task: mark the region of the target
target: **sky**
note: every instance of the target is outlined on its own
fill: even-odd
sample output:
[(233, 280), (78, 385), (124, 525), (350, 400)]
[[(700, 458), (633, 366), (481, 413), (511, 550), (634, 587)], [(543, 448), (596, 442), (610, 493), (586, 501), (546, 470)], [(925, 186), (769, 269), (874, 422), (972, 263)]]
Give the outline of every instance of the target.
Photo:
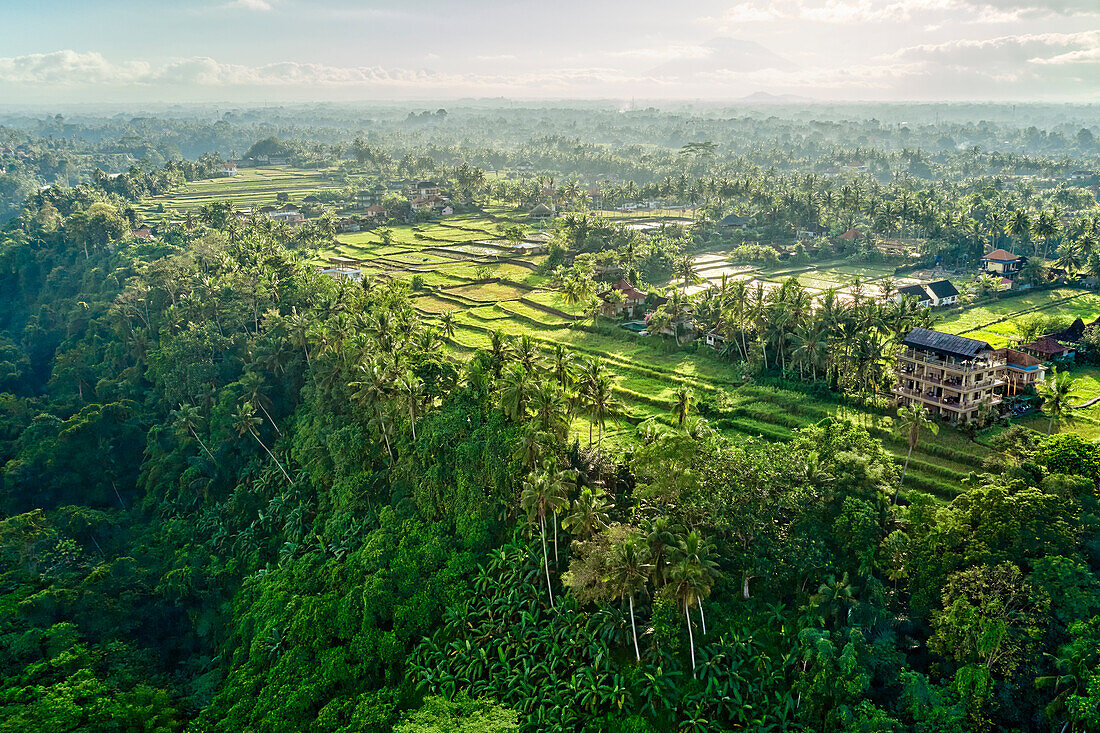
[(268, 102), (443, 100), (460, 98), (674, 100), (730, 101), (759, 92), (825, 101), (1045, 101), (1100, 102), (1100, 0), (694, 0), (690, 2), (597, 0), (512, 1), (498, 0), (418, 0), (406, 3), (339, 0), (36, 0), (0, 0), (5, 29), (0, 46), (0, 105), (79, 103)]

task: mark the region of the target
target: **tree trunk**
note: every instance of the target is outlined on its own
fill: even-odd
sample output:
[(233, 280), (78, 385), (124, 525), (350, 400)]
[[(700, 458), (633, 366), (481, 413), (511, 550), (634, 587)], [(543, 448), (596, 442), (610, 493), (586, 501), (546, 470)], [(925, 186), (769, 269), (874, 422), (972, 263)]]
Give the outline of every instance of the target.
[(701, 601), (701, 597), (697, 597), (697, 601), (701, 619), (701, 626), (703, 634), (706, 635), (707, 631), (706, 630), (705, 617)]
[(381, 429), (386, 447), (387, 454), (392, 463), (393, 457), (384, 420), (382, 417), (380, 409), (376, 409)]
[(687, 622), (687, 626), (689, 634), (689, 640), (691, 656), (693, 675), (695, 674), (696, 665), (694, 651), (694, 643), (692, 626), (690, 616), (688, 603), (685, 601), (684, 605), (685, 615)]
[(272, 452), (263, 442), (254, 431), (250, 431), (253, 436), (277, 465), (290, 484), (294, 482), (292, 479)]
[(410, 417), (411, 430), (412, 438), (415, 443), (416, 440), (415, 421), (414, 403), (410, 397), (410, 403), (409, 407)]
[(912, 451), (915, 446), (911, 444), (907, 453), (907, 457), (905, 462), (903, 466), (903, 471), (901, 476), (899, 480), (899, 485), (895, 492), (894, 503), (896, 503), (897, 495), (901, 485), (904, 481), (905, 476), (907, 471), (907, 467), (910, 460)]
[(1054, 420), (1054, 415), (1053, 412), (1049, 422), (1048, 423), (1048, 430), (1047, 435), (1050, 436), (1052, 432), (1052, 428)]
[(214, 461), (215, 465), (218, 465), (217, 459), (213, 455), (201, 439), (193, 428), (189, 428), (193, 436), (207, 454)]
[(633, 594), (629, 595), (629, 602), (632, 630), (633, 643), (636, 655), (636, 661), (640, 662), (640, 654), (637, 637), (634, 611)]
[(281, 431), (276, 424), (264, 406), (263, 406), (261, 401), (257, 399), (256, 403), (272, 425), (277, 434), (281, 435)]
[(559, 564), (558, 543), (558, 531), (557, 512), (553, 512), (554, 524), (554, 542), (555, 560), (556, 568)]
[(749, 582), (751, 577), (747, 571), (744, 571), (743, 574), (742, 591), (743, 599), (748, 601), (751, 597), (750, 592)]
[(548, 558), (545, 527), (545, 515), (540, 520), (540, 526), (542, 543), (542, 547), (544, 558), (544, 567), (547, 584), (550, 607), (554, 609), (554, 603), (552, 593), (552, 589), (548, 565)]

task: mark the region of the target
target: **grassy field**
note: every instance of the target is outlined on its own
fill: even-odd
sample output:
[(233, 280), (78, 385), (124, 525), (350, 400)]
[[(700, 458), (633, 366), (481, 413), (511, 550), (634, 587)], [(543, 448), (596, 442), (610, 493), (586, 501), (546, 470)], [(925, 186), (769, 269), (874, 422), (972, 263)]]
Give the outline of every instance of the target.
[[(889, 417), (850, 408), (791, 388), (779, 389), (744, 382), (736, 366), (724, 361), (703, 345), (678, 350), (663, 339), (639, 336), (608, 323), (576, 322), (571, 308), (534, 268), (546, 256), (520, 259), (502, 255), (498, 227), (503, 223), (522, 221), (522, 212), (489, 207), (484, 214), (456, 216), (421, 225), (392, 227), (392, 239), (387, 245), (373, 232), (339, 234), (331, 249), (315, 253), (315, 263), (336, 254), (363, 260), (365, 272), (382, 277), (420, 280), (422, 289), (413, 293), (413, 306), (428, 320), (448, 311), (454, 316), (455, 332), (449, 342), (455, 356), (466, 359), (475, 349), (487, 347), (493, 330), (514, 337), (528, 335), (546, 350), (560, 343), (581, 358), (596, 357), (605, 361), (616, 382), (615, 394), (620, 404), (605, 428), (603, 446), (613, 452), (627, 450), (637, 440), (637, 424), (652, 417), (669, 423), (676, 390), (686, 385), (698, 399), (712, 398), (726, 407), (711, 425), (733, 440), (755, 435), (781, 441), (791, 440), (797, 430), (832, 415), (863, 426), (897, 456), (904, 456), (906, 446)], [(246, 168), (241, 176), (192, 184), (180, 192), (144, 203), (150, 209), (162, 201), (172, 213), (224, 197), (240, 206), (273, 203), (278, 192), (287, 191), (294, 200), (332, 185), (321, 172)], [(1004, 344), (1012, 333), (1012, 319), (1037, 311), (1093, 317), (1100, 314), (1100, 296), (1066, 289), (1012, 297), (950, 316), (940, 328)], [(696, 259), (702, 278), (715, 283), (724, 275), (775, 286), (792, 276), (813, 292), (832, 288), (847, 293), (859, 277), (866, 295), (875, 296), (878, 282), (893, 272), (890, 266), (854, 265), (839, 261), (764, 269), (729, 264), (727, 253), (713, 252)], [(913, 454), (905, 485), (948, 499), (956, 493), (963, 477), (979, 469), (989, 449), (949, 427), (924, 440)], [(1100, 406), (1081, 410), (1073, 426), (1084, 434), (1100, 436)], [(1100, 394), (1100, 373), (1081, 372), (1081, 395)], [(586, 441), (591, 424), (581, 416), (573, 424), (574, 433)], [(1045, 417), (1030, 417), (1025, 423), (1046, 432)]]
[(950, 315), (935, 326), (939, 330), (985, 341), (998, 348), (1010, 345), (1018, 340), (1017, 322), (1021, 317), (1032, 314), (1065, 317), (1068, 321), (1081, 316), (1087, 323), (1100, 315), (1100, 294), (1067, 288), (1056, 289), (1012, 295), (984, 305), (966, 308), (961, 312)]
[[(276, 198), (279, 193), (287, 193), (291, 201), (299, 203), (309, 194), (343, 188), (328, 172), (296, 169), (284, 165), (258, 168), (242, 168), (237, 176), (219, 178), (190, 182), (180, 189), (163, 195), (147, 199), (136, 208), (143, 217), (155, 221), (158, 217), (178, 218), (187, 210), (195, 210), (208, 203), (221, 200), (231, 200), (235, 207), (245, 209), (278, 203)], [(162, 203), (166, 206), (164, 215), (156, 213), (157, 206)]]

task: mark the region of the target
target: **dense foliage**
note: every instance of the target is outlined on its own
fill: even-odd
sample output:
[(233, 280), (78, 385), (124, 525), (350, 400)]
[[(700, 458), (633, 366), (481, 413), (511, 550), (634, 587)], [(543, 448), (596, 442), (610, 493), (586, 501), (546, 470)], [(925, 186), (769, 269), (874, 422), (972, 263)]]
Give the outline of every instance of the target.
[[(493, 334), (489, 348), (465, 355), (444, 348), (448, 322), (424, 322), (413, 309), (402, 281), (333, 282), (307, 264), (308, 242), (266, 225), (241, 226), (221, 204), (149, 241), (131, 237), (127, 194), (107, 179), (32, 194), (0, 239), (0, 731), (148, 730), (153, 731), (657, 731), (670, 730), (841, 731), (1100, 730), (1100, 447), (1071, 433), (1045, 437), (1016, 427), (1000, 434), (987, 472), (972, 475), (950, 504), (900, 486), (902, 468), (865, 429), (830, 418), (785, 442), (730, 441), (693, 413), (686, 389), (670, 419), (643, 423), (634, 450), (606, 454), (603, 423), (617, 408), (613, 381), (601, 361)], [(841, 320), (791, 282), (756, 304), (726, 288), (690, 305), (727, 329), (730, 356), (828, 376), (826, 389), (856, 388), (883, 371), (890, 340), (921, 317), (905, 305), (858, 304)], [(614, 250), (627, 268), (676, 269), (676, 250), (706, 242), (706, 232), (669, 232), (635, 253), (633, 237), (582, 216), (563, 221), (558, 237), (570, 261), (557, 275), (587, 288), (600, 251)], [(829, 204), (825, 216), (870, 216), (860, 204)], [(456, 116), (435, 114), (400, 124), (448, 126)], [(578, 439), (575, 418), (590, 417), (592, 432)], [(814, 337), (825, 341), (819, 359), (807, 356)], [(759, 186), (730, 193), (750, 203)], [(768, 218), (769, 197), (752, 215)], [(790, 188), (773, 175), (765, 187)]]

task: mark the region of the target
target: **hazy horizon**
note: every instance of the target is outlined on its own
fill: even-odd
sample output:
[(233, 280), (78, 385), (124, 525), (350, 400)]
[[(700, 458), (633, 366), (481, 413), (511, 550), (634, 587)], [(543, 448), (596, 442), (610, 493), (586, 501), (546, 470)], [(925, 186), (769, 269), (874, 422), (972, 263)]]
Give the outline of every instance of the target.
[(1098, 102), (1100, 95), (1100, 5), (1094, 0), (742, 0), (704, 0), (685, 7), (660, 3), (605, 2), (596, 7), (572, 0), (546, 5), (518, 5), (488, 1), (446, 3), (430, 0), (403, 9), (380, 3), (227, 0), (133, 3), (109, 0), (74, 9), (73, 4), (47, 0), (33, 4), (7, 8), (8, 27), (17, 29), (0, 55), (0, 106), (13, 107), (58, 104), (255, 104), (396, 102), (438, 100), (520, 101), (635, 100), (642, 102), (730, 102), (757, 93), (797, 96), (801, 102)]

